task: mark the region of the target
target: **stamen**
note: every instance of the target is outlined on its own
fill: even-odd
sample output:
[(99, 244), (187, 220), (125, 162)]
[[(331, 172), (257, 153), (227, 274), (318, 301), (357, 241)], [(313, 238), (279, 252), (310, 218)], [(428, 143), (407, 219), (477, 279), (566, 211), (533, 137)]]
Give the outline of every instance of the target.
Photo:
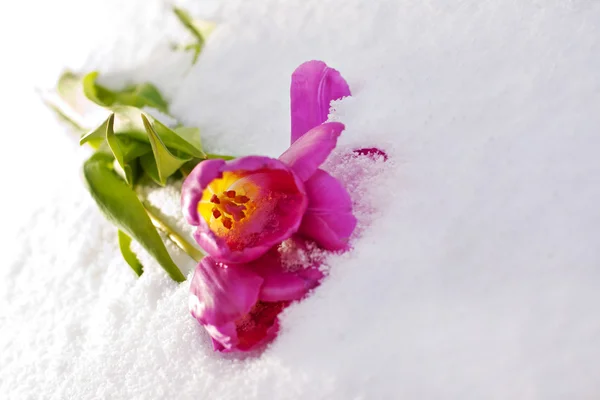
[(243, 211), (237, 210), (229, 214), (233, 217), (233, 220), (237, 222), (244, 218), (245, 218), (245, 214)]
[(236, 190), (228, 190), (223, 192), (220, 196), (216, 194), (212, 194), (210, 201), (211, 203), (215, 204), (211, 211), (213, 217), (220, 220), (223, 226), (228, 229), (232, 229), (234, 222), (236, 223), (247, 217), (246, 216), (247, 206), (243, 204), (250, 202), (250, 198), (244, 195), (237, 195)]
[(234, 201), (237, 203), (243, 204), (248, 202), (250, 200), (247, 196), (241, 195), (237, 195), (239, 196), (235, 196)]

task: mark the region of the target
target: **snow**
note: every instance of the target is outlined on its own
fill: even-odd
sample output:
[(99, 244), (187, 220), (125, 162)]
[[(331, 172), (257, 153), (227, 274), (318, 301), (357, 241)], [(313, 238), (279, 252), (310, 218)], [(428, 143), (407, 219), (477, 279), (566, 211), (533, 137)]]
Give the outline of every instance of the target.
[[(151, 398), (336, 399), (412, 398), (417, 399), (479, 399), (483, 398), (588, 399), (600, 397), (600, 319), (598, 315), (600, 268), (600, 159), (600, 3), (579, 0), (473, 1), (263, 0), (177, 1), (195, 15), (216, 21), (218, 25), (196, 65), (190, 68), (191, 55), (169, 53), (170, 42), (187, 38), (163, 1), (59, 1), (51, 2), (12, 2), (1, 5), (3, 63), (0, 78), (3, 131), (2, 262), (0, 269), (0, 397), (10, 399), (147, 399)], [(207, 336), (187, 311), (188, 282), (177, 286), (140, 250), (147, 272), (137, 280), (118, 254), (114, 229), (98, 212), (81, 183), (78, 167), (87, 154), (42, 105), (32, 89), (50, 87), (64, 67), (80, 71), (99, 69), (106, 84), (150, 80), (168, 95), (175, 117), (202, 130), (204, 145), (215, 153), (278, 155), (289, 145), (288, 79), (295, 66), (309, 59), (322, 59), (345, 75), (355, 96), (337, 103), (332, 117), (347, 124), (338, 150), (327, 167), (350, 184), (359, 215), (360, 231), (351, 253), (329, 257), (330, 276), (310, 298), (284, 312), (281, 336), (262, 354), (225, 356), (211, 352)], [(382, 146), (391, 157), (387, 163), (336, 164), (351, 149), (363, 146)], [(176, 219), (176, 191), (172, 189), (150, 199)], [(194, 263), (171, 247), (183, 271), (190, 272)]]

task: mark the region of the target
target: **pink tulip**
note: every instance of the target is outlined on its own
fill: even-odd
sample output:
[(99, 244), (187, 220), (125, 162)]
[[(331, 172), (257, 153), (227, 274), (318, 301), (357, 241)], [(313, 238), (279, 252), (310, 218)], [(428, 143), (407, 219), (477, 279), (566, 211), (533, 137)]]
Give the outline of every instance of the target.
[[(292, 76), (291, 93), (291, 146), (277, 159), (258, 156), (243, 157), (233, 161), (211, 160), (201, 162), (185, 180), (182, 190), (183, 212), (188, 222), (197, 227), (194, 237), (208, 255), (197, 265), (190, 287), (190, 311), (211, 336), (214, 350), (225, 352), (251, 350), (274, 339), (279, 329), (278, 316), (291, 302), (301, 299), (317, 286), (324, 275), (317, 267), (318, 262), (289, 251), (290, 247), (309, 254), (304, 238), (314, 241), (321, 249), (340, 250), (347, 248), (348, 240), (356, 225), (349, 194), (340, 182), (319, 167), (335, 147), (344, 125), (337, 122), (326, 122), (331, 101), (350, 95), (349, 87), (339, 72), (318, 61), (309, 61), (296, 69)], [(355, 155), (364, 155), (375, 158), (388, 156), (376, 147), (354, 150)]]
[(277, 159), (259, 156), (249, 156), (226, 162), (222, 160), (209, 160), (201, 162), (185, 180), (182, 190), (182, 206), (184, 215), (189, 223), (197, 227), (194, 237), (205, 252), (218, 262), (229, 263), (244, 263), (254, 260), (263, 255), (273, 246), (289, 238), (296, 232), (305, 237), (313, 240), (326, 250), (340, 250), (347, 247), (348, 240), (356, 225), (349, 195), (341, 183), (319, 167), (335, 147), (339, 136), (344, 129), (344, 125), (338, 122), (326, 122), (330, 102), (350, 93), (347, 84), (338, 72), (319, 61), (311, 61), (301, 65), (293, 74), (291, 87), (292, 145)]

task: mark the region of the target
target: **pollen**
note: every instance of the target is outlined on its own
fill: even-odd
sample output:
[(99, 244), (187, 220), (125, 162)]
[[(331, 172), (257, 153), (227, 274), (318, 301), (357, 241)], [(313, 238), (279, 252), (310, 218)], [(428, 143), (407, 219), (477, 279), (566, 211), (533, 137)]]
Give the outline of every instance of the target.
[(245, 204), (249, 202), (250, 198), (244, 195), (239, 195), (233, 190), (226, 190), (221, 195), (213, 194), (209, 201), (214, 204), (214, 206), (211, 211), (213, 217), (220, 220), (223, 226), (227, 229), (232, 229), (234, 222), (238, 222), (242, 220), (247, 216), (245, 212), (247, 208)]

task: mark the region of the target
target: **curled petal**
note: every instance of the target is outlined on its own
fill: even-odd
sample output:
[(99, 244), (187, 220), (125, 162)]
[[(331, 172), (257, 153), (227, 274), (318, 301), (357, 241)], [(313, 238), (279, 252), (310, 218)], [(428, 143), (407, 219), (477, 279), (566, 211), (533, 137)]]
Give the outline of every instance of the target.
[[(212, 163), (213, 160), (201, 162), (185, 180), (182, 191), (182, 201), (185, 216), (189, 223), (198, 227), (193, 236), (206, 253), (218, 261), (228, 263), (241, 263), (253, 260), (263, 255), (274, 245), (288, 238), (298, 230), (307, 204), (307, 200), (303, 184), (287, 165), (278, 160), (266, 157), (250, 156), (227, 162)], [(233, 197), (227, 197), (229, 192)]]
[(290, 90), (291, 104), (291, 142), (293, 143), (311, 129), (327, 120), (331, 101), (350, 95), (350, 90), (346, 82), (337, 70), (330, 68), (322, 61), (308, 61), (299, 66), (293, 73)]
[(258, 299), (259, 290), (263, 282), (262, 278), (251, 270), (247, 264), (225, 265), (217, 262), (209, 257), (205, 257), (196, 268), (190, 287), (190, 310), (192, 314), (204, 327), (211, 337), (214, 350), (223, 352), (238, 351), (246, 351), (272, 340), (276, 335), (279, 327), (277, 319), (278, 315), (289, 303), (285, 301), (266, 302)]
[(297, 258), (297, 253), (288, 257), (284, 260), (277, 248), (274, 248), (259, 259), (249, 264), (250, 268), (263, 278), (263, 283), (259, 295), (259, 300), (267, 302), (292, 301), (302, 299), (312, 289), (318, 286), (319, 282), (324, 276), (322, 272), (318, 269), (318, 265), (313, 265), (307, 266), (303, 264), (301, 269), (287, 270), (283, 263), (287, 262), (295, 265), (306, 262), (302, 260), (291, 260), (288, 258)]
[(293, 272), (277, 273), (264, 276), (264, 281), (259, 296), (262, 301), (290, 301), (302, 299), (308, 292), (319, 284), (319, 280), (323, 278), (323, 273), (316, 268), (309, 268)]
[(309, 179), (318, 168), (327, 158), (336, 145), (338, 137), (345, 128), (343, 124), (338, 122), (328, 122), (313, 128), (290, 146), (291, 147), (278, 158), (288, 165), (303, 182)]
[[(217, 262), (210, 257), (205, 257), (196, 268), (190, 287), (190, 309), (192, 314), (204, 327), (211, 337), (214, 349), (221, 352), (246, 351), (268, 342), (275, 338), (279, 328), (278, 314), (293, 301), (303, 298), (310, 290), (318, 285), (324, 274), (315, 266), (292, 271), (288, 271), (283, 264), (284, 259), (276, 246), (261, 258), (250, 263), (225, 265)], [(290, 261), (290, 255), (286, 253), (285, 261)], [(298, 239), (291, 242), (304, 243)]]
[(193, 316), (201, 323), (212, 338), (213, 348), (217, 351), (227, 352), (236, 350), (247, 351), (274, 338), (278, 329), (277, 316), (288, 303), (284, 302), (267, 302), (259, 301), (258, 295), (263, 279), (244, 264), (232, 265), (225, 265), (217, 262), (209, 257), (205, 257), (196, 268), (190, 287), (190, 310)]
[(248, 351), (273, 340), (276, 336), (279, 329), (278, 314), (289, 304), (285, 302), (268, 303), (264, 302), (258, 302), (249, 313), (235, 322), (228, 323), (220, 326), (208, 325), (205, 324), (204, 327), (211, 337), (214, 351), (225, 352)]
[(257, 301), (260, 288), (264, 279), (244, 265), (225, 265), (216, 261), (210, 257), (204, 257), (196, 268), (190, 286), (190, 310), (193, 316), (201, 323), (213, 326), (223, 326), (236, 320), (248, 314)]
[(320, 169), (304, 184), (309, 198), (309, 204), (300, 228), (299, 233), (315, 241), (326, 250), (339, 250), (347, 248), (348, 239), (356, 226), (357, 221), (352, 212), (352, 204), (349, 194), (340, 182), (326, 172)]
[(259, 301), (245, 318), (241, 319), (236, 322), (236, 331), (238, 339), (236, 350), (247, 351), (271, 341), (275, 338), (279, 328), (278, 316), (283, 309), (289, 305), (289, 302), (265, 302)]

